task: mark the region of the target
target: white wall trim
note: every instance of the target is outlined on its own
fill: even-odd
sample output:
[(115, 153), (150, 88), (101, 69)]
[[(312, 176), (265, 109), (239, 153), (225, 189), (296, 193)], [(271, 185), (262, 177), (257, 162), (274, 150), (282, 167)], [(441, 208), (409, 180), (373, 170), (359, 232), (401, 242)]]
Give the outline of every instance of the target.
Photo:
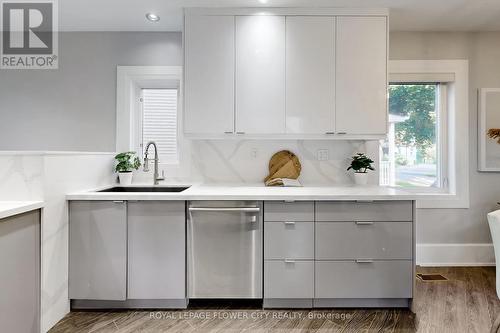
[(462, 244), (417, 244), (417, 256), (416, 254), (417, 265), (431, 267), (454, 266), (495, 266), (495, 257), (492, 243), (466, 243)]
[(430, 74), (454, 76), (454, 81), (449, 83), (448, 92), (448, 142), (449, 146), (448, 163), (448, 177), (450, 180), (450, 192), (443, 196), (433, 195), (431, 200), (417, 200), (417, 208), (469, 208), (470, 204), (469, 199), (469, 87), (469, 64), (468, 60), (393, 60), (389, 62), (389, 70), (390, 74), (400, 75), (407, 74), (411, 75), (422, 74)]
[(114, 155), (117, 153), (113, 152), (99, 152), (77, 151), (0, 151), (0, 156), (11, 156), (15, 155), (17, 156), (21, 155), (32, 156), (39, 156), (60, 155)]

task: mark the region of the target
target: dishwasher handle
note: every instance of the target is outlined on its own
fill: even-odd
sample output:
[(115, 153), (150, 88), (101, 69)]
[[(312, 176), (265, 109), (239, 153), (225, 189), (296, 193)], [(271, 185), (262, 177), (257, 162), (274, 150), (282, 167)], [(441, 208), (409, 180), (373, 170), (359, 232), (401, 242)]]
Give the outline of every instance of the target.
[(260, 212), (260, 207), (189, 207), (189, 212), (199, 211), (204, 212), (202, 211), (209, 212), (240, 212), (255, 213)]

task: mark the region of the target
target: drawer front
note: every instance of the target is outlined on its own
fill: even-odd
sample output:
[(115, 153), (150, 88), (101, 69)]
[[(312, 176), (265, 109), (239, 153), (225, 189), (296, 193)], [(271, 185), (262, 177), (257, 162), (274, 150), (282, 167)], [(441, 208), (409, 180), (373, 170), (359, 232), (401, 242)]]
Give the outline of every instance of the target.
[(314, 259), (314, 223), (304, 222), (282, 222), (278, 223), (272, 222), (265, 222), (264, 231), (264, 236), (265, 240), (264, 245), (264, 253), (265, 259)]
[(324, 222), (317, 222), (315, 232), (316, 260), (323, 260), (348, 259), (397, 259), (412, 260), (412, 222), (340, 222), (336, 223)]
[(297, 261), (293, 262), (277, 261), (265, 261), (264, 270), (264, 298), (278, 298), (282, 299), (287, 298), (313, 298), (314, 292), (314, 261)]
[(316, 221), (396, 221), (412, 221), (413, 212), (412, 203), (411, 201), (377, 201), (373, 202), (316, 202)]
[(314, 222), (314, 202), (264, 202), (264, 221), (275, 222), (291, 221), (294, 222)]
[(358, 263), (354, 261), (317, 261), (315, 264), (315, 298), (412, 298), (412, 261), (376, 261), (369, 263)]

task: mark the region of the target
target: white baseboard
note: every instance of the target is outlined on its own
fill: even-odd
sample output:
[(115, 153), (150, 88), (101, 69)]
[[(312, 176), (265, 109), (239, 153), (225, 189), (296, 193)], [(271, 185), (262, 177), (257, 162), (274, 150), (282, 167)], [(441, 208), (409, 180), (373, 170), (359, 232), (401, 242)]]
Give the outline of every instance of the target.
[(417, 255), (416, 257), (417, 265), (430, 267), (441, 266), (495, 266), (495, 260), (493, 244), (489, 243), (477, 244), (417, 244)]

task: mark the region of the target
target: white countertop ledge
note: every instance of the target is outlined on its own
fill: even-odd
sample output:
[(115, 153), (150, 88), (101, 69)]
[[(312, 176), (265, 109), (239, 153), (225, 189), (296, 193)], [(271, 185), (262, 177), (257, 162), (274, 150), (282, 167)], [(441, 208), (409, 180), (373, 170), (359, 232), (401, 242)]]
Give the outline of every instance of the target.
[(27, 212), (38, 209), (43, 208), (45, 202), (41, 201), (0, 201), (0, 219), (8, 218), (9, 217)]
[[(377, 186), (315, 186), (293, 187), (268, 187), (258, 184), (254, 185), (246, 184), (217, 185), (213, 184), (197, 184), (182, 192), (155, 192), (151, 193), (125, 192), (97, 192), (97, 191), (118, 185), (111, 185), (106, 187), (69, 194), (66, 196), (67, 200), (142, 200), (146, 201), (163, 200), (260, 200), (279, 201), (338, 200), (342, 201), (365, 200), (415, 200), (421, 197), (413, 193), (393, 188)], [(144, 185), (134, 184), (133, 186), (146, 186)]]

